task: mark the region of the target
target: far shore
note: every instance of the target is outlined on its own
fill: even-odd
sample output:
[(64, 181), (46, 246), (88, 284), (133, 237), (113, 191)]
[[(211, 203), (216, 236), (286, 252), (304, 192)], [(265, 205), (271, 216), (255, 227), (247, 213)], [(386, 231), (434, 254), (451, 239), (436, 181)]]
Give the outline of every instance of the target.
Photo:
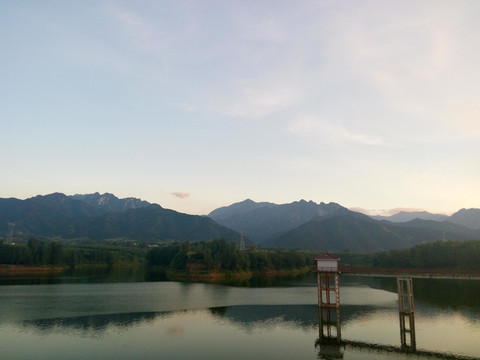
[(310, 267), (298, 269), (270, 270), (266, 270), (261, 272), (243, 271), (234, 272), (228, 271), (218, 271), (214, 270), (210, 271), (194, 271), (190, 272), (186, 271), (176, 271), (171, 269), (167, 269), (159, 267), (152, 267), (149, 273), (156, 274), (163, 274), (168, 278), (174, 280), (199, 282), (210, 281), (214, 282), (218, 281), (234, 279), (249, 279), (257, 275), (266, 276), (296, 275), (311, 271)]
[(0, 265), (0, 275), (3, 276), (31, 275), (44, 275), (59, 274), (63, 272), (69, 268), (58, 266), (35, 266), (13, 265)]
[[(162, 274), (169, 279), (173, 280), (195, 282), (217, 282), (230, 279), (247, 280), (255, 276), (271, 276), (296, 275), (312, 271), (309, 267), (299, 269), (277, 270), (273, 271), (267, 270), (263, 272), (241, 271), (237, 272), (207, 271), (196, 271), (192, 272), (178, 271), (163, 268), (153, 267), (148, 272), (154, 275)], [(25, 276), (46, 276), (59, 275), (71, 269), (70, 267), (54, 266), (35, 266), (13, 265), (0, 265), (0, 276), (8, 277)], [(82, 266), (79, 268), (105, 268), (105, 265), (102, 264), (98, 265), (90, 265)], [(121, 267), (123, 265), (117, 265)]]

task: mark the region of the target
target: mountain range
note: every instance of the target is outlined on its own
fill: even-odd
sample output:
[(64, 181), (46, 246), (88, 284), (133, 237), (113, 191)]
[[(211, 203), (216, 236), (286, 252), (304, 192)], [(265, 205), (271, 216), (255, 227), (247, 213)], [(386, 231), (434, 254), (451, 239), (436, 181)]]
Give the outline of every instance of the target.
[(0, 199), (0, 234), (6, 234), (6, 238), (23, 237), (60, 237), (65, 239), (86, 238), (96, 241), (119, 238), (126, 238), (142, 242), (195, 241), (223, 238), (239, 241), (240, 234), (217, 223), (208, 217), (189, 215), (163, 208), (159, 205), (133, 198), (119, 199), (111, 194), (67, 195), (59, 193), (54, 193), (43, 196), (38, 196), (24, 200), (11, 198), (5, 199)]
[(417, 219), (425, 220), (442, 221), (449, 221), (449, 216), (441, 214), (434, 214), (424, 211), (417, 211), (409, 212), (405, 211), (401, 211), (391, 216), (372, 216), (370, 217), (376, 220), (385, 220), (396, 223), (401, 222), (406, 222)]
[(329, 217), (347, 214), (349, 210), (335, 203), (331, 203), (327, 204), (323, 203), (318, 204), (312, 201), (301, 200), (297, 202), (293, 202), (288, 204), (278, 205), (271, 203), (256, 203), (249, 199), (242, 202), (234, 204), (229, 207), (225, 207), (212, 211), (208, 216), (217, 222), (225, 226), (244, 233), (250, 239), (256, 243), (262, 243), (266, 240), (299, 226), (317, 217)]
[(477, 209), (461, 210), (450, 217), (438, 218), (442, 221), (431, 220), (436, 216), (425, 212), (413, 214), (409, 217), (402, 213), (405, 221), (400, 222), (400, 217), (386, 218), (379, 220), (357, 212), (352, 211), (335, 203), (328, 204), (302, 200), (288, 204), (255, 203), (251, 199), (212, 211), (209, 216), (219, 223), (242, 233), (254, 242), (264, 246), (283, 248), (292, 248), (316, 250), (366, 252), (406, 248), (421, 243), (442, 240), (455, 240), (480, 239), (480, 214)]
[(247, 242), (252, 242), (265, 247), (306, 249), (322, 251), (341, 251), (364, 252), (406, 248), (421, 243), (442, 240), (456, 240), (480, 239), (480, 209), (463, 209), (449, 217), (426, 213), (402, 213), (390, 218), (374, 218), (348, 209), (336, 203), (318, 203), (303, 200), (281, 205), (267, 202), (255, 202), (250, 199), (214, 210), (207, 216), (186, 215), (136, 198), (120, 199), (110, 193), (78, 194), (69, 196), (59, 193), (21, 200), (13, 198), (0, 199), (0, 238), (57, 237), (68, 240), (81, 238), (91, 241), (101, 241), (120, 238), (151, 243), (162, 243), (172, 241), (196, 241), (220, 238), (238, 242), (243, 234)]

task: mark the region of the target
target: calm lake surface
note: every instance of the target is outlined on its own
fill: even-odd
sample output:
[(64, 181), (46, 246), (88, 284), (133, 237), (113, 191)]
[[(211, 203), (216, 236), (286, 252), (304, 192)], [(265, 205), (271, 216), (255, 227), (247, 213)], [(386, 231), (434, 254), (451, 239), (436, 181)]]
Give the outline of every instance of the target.
[(341, 277), (341, 336), (347, 343), (339, 347), (316, 346), (319, 330), (316, 283), (313, 275), (294, 278), (253, 280), (229, 285), (222, 285), (160, 281), (145, 281), (141, 273), (110, 273), (106, 274), (77, 274), (54, 278), (33, 278), (0, 279), (0, 358), (5, 359), (268, 359), (328, 359), (332, 358), (357, 359), (406, 359), (467, 358), (480, 358), (480, 281), (420, 280), (414, 278), (416, 344), (421, 353), (407, 354), (395, 351), (400, 348), (399, 320), (395, 279)]

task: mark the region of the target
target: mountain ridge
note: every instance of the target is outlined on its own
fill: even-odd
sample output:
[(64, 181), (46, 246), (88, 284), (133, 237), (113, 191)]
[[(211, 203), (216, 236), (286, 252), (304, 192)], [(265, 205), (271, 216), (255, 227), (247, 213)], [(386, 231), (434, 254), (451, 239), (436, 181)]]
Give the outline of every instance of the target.
[[(417, 212), (408, 216), (400, 214), (407, 221), (399, 222), (399, 217), (394, 218), (395, 222), (382, 218), (378, 220), (373, 217), (347, 209), (336, 203), (323, 203), (317, 204), (312, 201), (301, 200), (289, 204), (271, 205), (267, 208), (250, 205), (254, 210), (238, 213), (231, 211), (229, 217), (216, 219), (219, 223), (238, 231), (244, 231), (249, 238), (260, 245), (284, 248), (296, 248), (316, 250), (343, 251), (376, 251), (407, 247), (418, 243), (449, 239), (460, 241), (470, 239), (480, 239), (480, 231), (453, 222), (451, 217), (440, 217), (441, 221), (435, 220), (435, 215), (425, 212)], [(288, 216), (283, 216), (282, 211), (289, 212)], [(280, 223), (282, 226), (273, 226)], [(237, 204), (232, 204), (233, 209)], [(419, 216), (427, 219), (419, 219)]]
[[(243, 233), (255, 243), (261, 243), (270, 238), (283, 232), (299, 226), (315, 217), (336, 215), (351, 211), (336, 203), (331, 203), (327, 204), (323, 203), (318, 204), (312, 201), (305, 201), (304, 199), (290, 203), (277, 205), (271, 203), (267, 206), (258, 206), (248, 205), (252, 210), (239, 212), (231, 211), (227, 217), (219, 215), (214, 211), (209, 214), (213, 219), (220, 224)], [(240, 202), (230, 205), (231, 210), (238, 209)]]
[(66, 239), (85, 237), (98, 241), (113, 238), (129, 238), (140, 241), (162, 242), (171, 241), (190, 241), (207, 240), (221, 237), (230, 240), (240, 240), (240, 235), (234, 231), (216, 223), (211, 219), (203, 216), (183, 214), (172, 210), (165, 209), (157, 204), (152, 204), (133, 198), (119, 199), (111, 194), (93, 194), (68, 196), (61, 193), (53, 193), (46, 195), (40, 195), (23, 200), (12, 198), (0, 199), (0, 234), (6, 234), (6, 238), (13, 237), (60, 237)]
[(101, 193), (96, 192), (92, 194), (77, 194), (69, 196), (73, 199), (79, 200), (88, 204), (99, 208), (107, 212), (121, 212), (127, 210), (127, 209), (145, 207), (152, 204), (137, 198), (131, 197), (123, 198), (121, 199), (110, 193), (99, 194)]
[[(281, 248), (297, 248), (326, 251), (377, 251), (411, 246), (418, 243), (440, 240), (457, 240), (480, 239), (480, 209), (462, 209), (444, 221), (430, 220), (430, 214), (425, 212), (410, 214), (413, 219), (402, 222), (393, 222), (385, 219), (377, 220), (364, 214), (352, 211), (334, 202), (327, 203), (301, 200), (286, 204), (277, 204), (266, 202), (256, 202), (250, 199), (214, 210), (208, 216), (188, 215), (133, 197), (121, 199), (110, 193), (97, 193), (68, 195), (57, 193), (37, 196), (23, 200), (12, 198), (0, 198), (0, 237), (4, 234), (6, 238), (35, 236), (46, 237), (59, 237), (64, 239), (85, 238), (95, 241), (117, 238), (124, 238), (144, 242), (196, 241), (220, 238), (239, 242), (242, 232), (247, 242), (254, 241), (257, 245)], [(428, 219), (419, 219), (419, 215)]]
[(369, 216), (376, 220), (386, 220), (392, 222), (405, 222), (417, 219), (427, 220), (442, 221), (449, 219), (449, 216), (442, 214), (435, 214), (425, 211), (415, 211), (409, 212), (405, 211), (401, 211), (397, 213), (389, 216), (373, 215)]

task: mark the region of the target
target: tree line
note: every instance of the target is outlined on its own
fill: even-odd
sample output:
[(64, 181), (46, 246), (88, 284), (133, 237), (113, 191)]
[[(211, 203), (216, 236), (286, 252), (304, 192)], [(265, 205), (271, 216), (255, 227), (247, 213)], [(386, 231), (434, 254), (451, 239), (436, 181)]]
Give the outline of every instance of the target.
[(90, 264), (111, 266), (117, 264), (139, 264), (144, 262), (145, 250), (140, 249), (124, 248), (105, 245), (94, 245), (78, 247), (65, 247), (59, 243), (54, 241), (48, 242), (40, 241), (34, 238), (30, 238), (26, 244), (21, 244), (11, 245), (0, 241), (0, 264), (31, 266), (67, 266), (73, 268), (77, 266)]
[(373, 254), (343, 253), (337, 254), (341, 259), (341, 265), (345, 265), (361, 267), (365, 266), (370, 267), (399, 268), (448, 269), (459, 269), (480, 270), (480, 241), (476, 240), (462, 241), (464, 242), (452, 241), (440, 241), (417, 245), (407, 249), (378, 252)]
[(285, 251), (271, 250), (240, 251), (235, 242), (230, 243), (223, 239), (210, 241), (175, 243), (152, 249), (147, 253), (146, 260), (148, 266), (156, 266), (173, 269), (179, 271), (187, 271), (193, 268), (205, 270), (209, 271), (214, 270), (226, 272), (250, 271), (257, 272), (265, 272), (278, 270), (295, 269), (299, 269), (313, 265), (313, 257), (304, 252), (289, 250)]
[(432, 243), (418, 245), (408, 249), (400, 250), (394, 250), (373, 254), (370, 260), (372, 266), (379, 267), (412, 268), (431, 268), (460, 269), (480, 269), (480, 241), (476, 240), (463, 241), (465, 242), (449, 241), (440, 241)]
[[(269, 250), (241, 251), (234, 242), (228, 242), (224, 239), (196, 242), (176, 242), (150, 249), (143, 247), (96, 244), (90, 244), (78, 246), (64, 246), (56, 241), (46, 242), (31, 238), (24, 244), (9, 245), (0, 240), (0, 264), (32, 266), (64, 266), (73, 267), (90, 264), (111, 266), (122, 264), (132, 264), (164, 267), (179, 271), (189, 270), (195, 268), (210, 271), (234, 272), (240, 271), (265, 272), (292, 269), (299, 269), (313, 265), (313, 259), (318, 253), (309, 251), (287, 250)], [(418, 245), (408, 249), (386, 251), (373, 254), (339, 253), (336, 255), (341, 258), (341, 265), (404, 268), (435, 268), (480, 270), (480, 240), (460, 241), (443, 241)]]

